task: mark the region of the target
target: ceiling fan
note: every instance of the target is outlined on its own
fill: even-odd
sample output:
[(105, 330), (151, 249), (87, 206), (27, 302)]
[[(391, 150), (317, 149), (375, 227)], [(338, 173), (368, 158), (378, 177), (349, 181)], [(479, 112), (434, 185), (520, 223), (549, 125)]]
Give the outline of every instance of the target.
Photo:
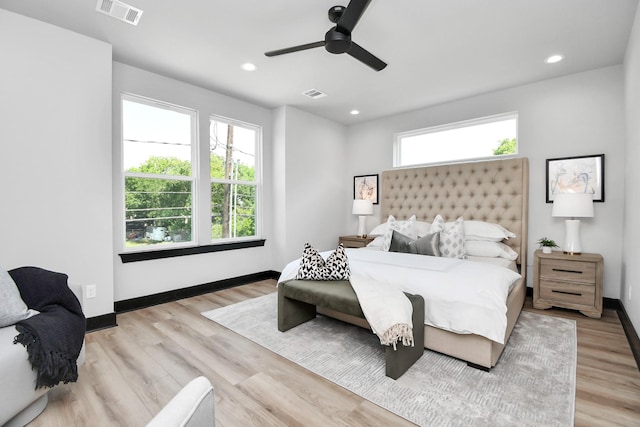
[(362, 62), (377, 71), (380, 71), (385, 68), (387, 64), (351, 40), (351, 33), (369, 4), (371, 0), (350, 0), (348, 7), (340, 6), (334, 6), (330, 8), (328, 12), (329, 20), (336, 24), (325, 35), (325, 40), (266, 52), (266, 56), (271, 57), (324, 46), (329, 53), (340, 54), (345, 53)]

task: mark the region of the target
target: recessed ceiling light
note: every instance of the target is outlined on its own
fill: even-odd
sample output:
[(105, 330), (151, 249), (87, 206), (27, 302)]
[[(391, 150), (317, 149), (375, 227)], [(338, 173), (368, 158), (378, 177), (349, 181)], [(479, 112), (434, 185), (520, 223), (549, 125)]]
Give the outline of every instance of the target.
[(558, 63), (564, 59), (564, 56), (559, 54), (555, 54), (550, 56), (545, 59), (545, 63), (550, 64)]
[(254, 71), (258, 68), (257, 67), (255, 64), (251, 63), (243, 63), (241, 66), (242, 69), (246, 71)]
[(351, 116), (352, 115), (356, 115), (360, 114), (360, 111), (358, 110), (354, 110), (356, 109), (350, 111)]

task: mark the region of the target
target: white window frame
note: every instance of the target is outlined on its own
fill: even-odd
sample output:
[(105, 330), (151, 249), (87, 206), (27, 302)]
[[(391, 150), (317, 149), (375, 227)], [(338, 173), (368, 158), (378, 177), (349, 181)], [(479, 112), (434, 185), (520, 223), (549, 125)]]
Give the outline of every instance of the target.
[(485, 124), (515, 119), (516, 123), (516, 139), (518, 145), (518, 112), (516, 111), (511, 112), (462, 121), (404, 132), (399, 132), (394, 135), (393, 155), (393, 168), (402, 168), (415, 167), (421, 165), (446, 164), (493, 159), (497, 157), (503, 158), (512, 157), (518, 154), (518, 146), (516, 144), (516, 153), (512, 154), (496, 156), (464, 157), (460, 157), (452, 160), (428, 162), (404, 165), (401, 164), (402, 138), (413, 137), (452, 130), (465, 128)]
[(255, 131), (256, 136), (255, 147), (255, 158), (254, 181), (233, 180), (212, 178), (210, 172), (206, 174), (209, 179), (208, 185), (209, 191), (209, 201), (211, 198), (210, 191), (212, 183), (248, 185), (256, 186), (256, 206), (255, 233), (253, 236), (231, 237), (227, 238), (213, 239), (211, 235), (211, 216), (213, 213), (211, 205), (209, 202), (208, 222), (208, 240), (213, 244), (260, 239), (262, 238), (262, 188), (263, 184), (262, 173), (262, 126), (257, 125), (219, 115), (211, 114), (209, 117), (209, 129), (212, 121), (223, 123), (234, 126), (247, 128)]
[[(200, 114), (198, 110), (135, 94), (123, 92), (120, 95), (120, 110), (121, 120), (120, 139), (121, 205), (120, 214), (124, 232), (126, 229), (126, 204), (125, 179), (130, 176), (142, 178), (153, 178), (192, 181), (192, 221), (191, 240), (186, 242), (175, 242), (169, 245), (155, 245), (126, 247), (126, 233), (120, 237), (122, 257), (128, 257), (127, 262), (145, 259), (163, 258), (162, 252), (184, 249), (188, 251), (179, 254), (185, 254), (210, 252), (263, 245), (263, 164), (263, 127), (258, 125), (210, 113), (207, 125), (208, 130), (212, 120), (254, 130), (256, 135), (255, 148), (255, 181), (227, 180), (212, 179), (210, 175), (209, 144), (209, 131), (204, 135), (199, 134), (199, 124)], [(123, 104), (125, 100), (191, 115), (191, 176), (159, 175), (153, 174), (125, 172), (124, 167), (124, 113)], [(215, 182), (255, 186), (256, 191), (255, 228), (255, 235), (249, 236), (213, 239), (211, 233), (212, 224), (211, 185)], [(152, 255), (139, 257), (135, 257), (140, 251)]]
[[(198, 210), (199, 179), (198, 132), (198, 111), (190, 108), (129, 93), (122, 93), (120, 98), (121, 130), (120, 138), (121, 146), (121, 157), (120, 161), (121, 169), (122, 209), (121, 213), (124, 233), (120, 238), (123, 252), (158, 251), (196, 246), (198, 242), (199, 219)], [(124, 110), (123, 105), (124, 101), (134, 102), (191, 116), (191, 141), (190, 145), (191, 155), (191, 176), (184, 176), (130, 172), (125, 171), (124, 162), (125, 143), (124, 138)], [(125, 181), (127, 177), (148, 178), (182, 181), (190, 181), (192, 190), (191, 199), (192, 203), (191, 210), (192, 214), (191, 223), (191, 241), (173, 243), (169, 245), (155, 245), (126, 247), (126, 194)]]

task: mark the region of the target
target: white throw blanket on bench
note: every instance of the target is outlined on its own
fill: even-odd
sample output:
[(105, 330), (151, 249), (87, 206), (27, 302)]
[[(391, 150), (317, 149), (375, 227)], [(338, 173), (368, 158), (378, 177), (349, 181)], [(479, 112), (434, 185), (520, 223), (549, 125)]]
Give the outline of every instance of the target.
[[(371, 261), (355, 260), (349, 260), (351, 272), (350, 283), (355, 292), (366, 319), (374, 332), (379, 338), (382, 345), (392, 345), (395, 350), (397, 341), (406, 346), (413, 346), (412, 304), (401, 289), (395, 284), (378, 280), (369, 273), (370, 269), (365, 265), (353, 269), (354, 264), (367, 264)], [(295, 279), (300, 263), (300, 258), (286, 265), (277, 283)], [(319, 253), (326, 259), (330, 255), (331, 251)]]

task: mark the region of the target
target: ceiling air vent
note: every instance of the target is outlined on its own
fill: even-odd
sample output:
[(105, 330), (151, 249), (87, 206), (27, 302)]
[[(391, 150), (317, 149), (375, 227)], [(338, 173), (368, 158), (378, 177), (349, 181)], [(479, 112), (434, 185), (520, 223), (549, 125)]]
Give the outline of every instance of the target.
[(143, 12), (143, 11), (117, 0), (98, 0), (96, 8), (97, 11), (133, 25), (137, 25)]
[(328, 95), (316, 89), (311, 89), (301, 93), (304, 95), (313, 99), (317, 99), (320, 98), (325, 97)]

